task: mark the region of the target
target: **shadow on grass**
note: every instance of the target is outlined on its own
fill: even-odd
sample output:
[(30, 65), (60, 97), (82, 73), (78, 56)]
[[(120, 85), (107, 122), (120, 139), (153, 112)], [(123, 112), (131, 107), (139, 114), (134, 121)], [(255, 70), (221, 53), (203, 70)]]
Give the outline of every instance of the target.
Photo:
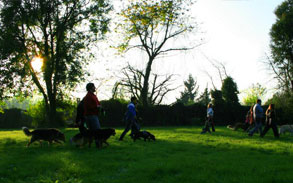
[[(84, 147), (85, 148), (77, 148), (70, 145), (68, 139), (78, 132), (77, 129), (63, 129), (66, 135), (67, 142), (63, 145), (54, 144), (51, 147), (47, 146), (40, 147), (38, 143), (28, 148), (25, 147), (27, 139), (15, 140), (8, 138), (0, 141), (8, 141), (0, 144), (0, 182), (74, 182), (142, 182), (236, 182), (274, 182), (287, 182), (293, 179), (291, 171), (292, 153), (292, 149), (289, 144), (287, 149), (279, 151), (270, 147), (274, 142), (253, 137), (249, 138), (240, 134), (241, 132), (226, 131), (224, 128), (218, 128), (216, 133), (200, 135), (201, 127), (173, 127), (171, 128), (145, 128), (157, 136), (157, 141), (145, 142), (141, 140), (133, 142), (128, 135), (123, 142), (117, 141), (123, 129), (118, 129), (116, 136), (109, 138), (110, 146), (100, 149)], [(274, 175), (278, 170), (283, 170), (278, 175)], [(254, 141), (262, 142), (259, 146)]]

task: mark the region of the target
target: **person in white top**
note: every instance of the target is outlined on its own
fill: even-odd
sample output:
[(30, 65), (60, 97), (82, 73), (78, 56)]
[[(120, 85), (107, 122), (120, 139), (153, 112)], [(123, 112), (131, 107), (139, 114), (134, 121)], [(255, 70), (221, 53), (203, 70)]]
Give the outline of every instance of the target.
[(212, 108), (213, 107), (212, 104), (208, 104), (207, 115), (207, 119), (205, 123), (205, 127), (204, 127), (202, 132), (200, 133), (202, 134), (206, 133), (208, 131), (210, 134), (210, 126), (212, 127), (212, 131), (215, 132), (214, 124), (213, 120), (214, 112)]

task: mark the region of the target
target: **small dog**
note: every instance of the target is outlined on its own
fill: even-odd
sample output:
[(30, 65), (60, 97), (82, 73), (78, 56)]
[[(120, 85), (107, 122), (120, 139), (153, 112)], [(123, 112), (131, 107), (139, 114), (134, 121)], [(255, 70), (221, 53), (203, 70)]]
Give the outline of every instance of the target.
[(149, 142), (151, 140), (155, 141), (156, 140), (154, 135), (147, 131), (137, 131), (130, 135), (133, 140), (136, 141), (138, 139), (143, 138), (145, 142), (148, 138)]
[(88, 144), (90, 148), (93, 141), (94, 140), (97, 142), (96, 145), (97, 148), (101, 148), (103, 143), (107, 145), (109, 145), (110, 144), (106, 141), (111, 137), (109, 136), (113, 136), (116, 134), (115, 129), (110, 128), (106, 129), (100, 129), (94, 130), (92, 131), (85, 128), (79, 131), (81, 132), (72, 137), (70, 141), (71, 141), (72, 144), (77, 146), (78, 147), (84, 146), (87, 144)]
[(286, 132), (290, 132), (291, 135), (293, 135), (293, 125), (283, 125), (281, 126), (280, 127), (279, 132), (280, 136), (281, 134), (285, 134)]
[(31, 133), (27, 127), (23, 127), (22, 129), (25, 135), (28, 136), (32, 136), (28, 144), (27, 143), (27, 147), (31, 146), (29, 145), (36, 141), (39, 141), (41, 145), (41, 141), (48, 141), (50, 145), (54, 142), (61, 143), (60, 141), (66, 142), (65, 141), (65, 135), (57, 129), (53, 128), (43, 129), (39, 129), (33, 130)]

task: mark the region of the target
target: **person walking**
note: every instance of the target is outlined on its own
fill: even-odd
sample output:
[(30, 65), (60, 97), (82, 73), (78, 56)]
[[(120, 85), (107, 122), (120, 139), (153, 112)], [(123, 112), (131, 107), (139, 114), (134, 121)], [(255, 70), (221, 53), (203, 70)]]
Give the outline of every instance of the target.
[(125, 115), (126, 127), (125, 129), (118, 140), (122, 141), (127, 132), (131, 129), (131, 134), (135, 132), (133, 131), (137, 131), (139, 130), (138, 125), (136, 121), (137, 119), (136, 114), (136, 110), (135, 105), (137, 104), (137, 100), (136, 97), (131, 97), (131, 101), (128, 105), (127, 107), (127, 111)]
[(244, 131), (248, 132), (252, 129), (254, 125), (253, 124), (253, 119), (254, 121), (253, 116), (253, 109), (254, 105), (252, 105), (247, 113), (246, 118), (245, 124), (245, 128)]
[(263, 113), (263, 108), (261, 106), (261, 101), (262, 100), (258, 99), (256, 104), (254, 105), (253, 110), (253, 114), (255, 125), (255, 127), (251, 130), (250, 130), (248, 134), (249, 136), (253, 136), (254, 133), (259, 130), (260, 134), (262, 133), (262, 122), (264, 114)]
[(212, 127), (212, 131), (215, 132), (214, 124), (213, 120), (214, 112), (212, 106), (213, 108), (212, 104), (208, 104), (207, 113), (207, 118), (205, 123), (205, 127), (202, 130), (201, 134), (203, 134), (207, 132), (211, 133), (210, 130), (210, 126)]
[(274, 135), (275, 138), (279, 138), (278, 127), (277, 129), (276, 118), (275, 113), (274, 104), (270, 104), (267, 110), (266, 111), (266, 124), (264, 130), (261, 134), (260, 137), (264, 137), (267, 132), (270, 128), (272, 128)]

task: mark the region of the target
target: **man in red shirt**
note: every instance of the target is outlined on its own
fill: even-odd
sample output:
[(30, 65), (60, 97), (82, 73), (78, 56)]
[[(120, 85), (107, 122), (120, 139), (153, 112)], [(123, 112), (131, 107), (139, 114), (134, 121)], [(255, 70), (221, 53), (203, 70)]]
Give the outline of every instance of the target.
[(86, 124), (89, 129), (89, 130), (93, 130), (100, 129), (100, 125), (98, 117), (99, 109), (100, 107), (101, 109), (101, 105), (97, 97), (94, 93), (96, 89), (94, 84), (92, 83), (88, 83), (86, 86), (86, 88), (88, 92), (86, 96), (85, 96), (83, 100), (84, 104), (84, 113)]

